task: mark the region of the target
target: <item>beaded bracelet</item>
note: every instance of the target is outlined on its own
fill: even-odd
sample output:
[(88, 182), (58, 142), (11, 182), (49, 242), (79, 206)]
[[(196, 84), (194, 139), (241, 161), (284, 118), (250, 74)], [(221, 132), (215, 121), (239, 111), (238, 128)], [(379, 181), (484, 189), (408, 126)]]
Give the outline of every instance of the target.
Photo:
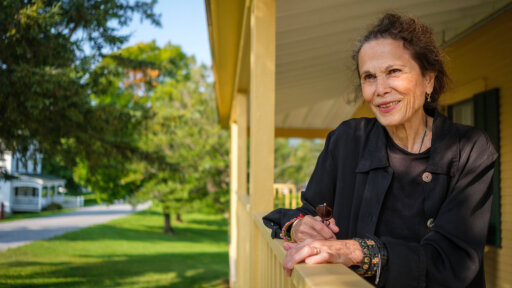
[(353, 240), (357, 241), (361, 248), (363, 253), (363, 257), (361, 265), (357, 268), (355, 272), (360, 275), (364, 277), (369, 277), (373, 275), (378, 272), (380, 273), (381, 263), (381, 257), (380, 250), (375, 241), (368, 239), (353, 238)]
[(281, 238), (288, 242), (296, 242), (295, 239), (293, 239), (291, 231), (292, 225), (298, 220), (304, 218), (304, 215), (302, 214), (301, 213), (298, 217), (294, 218), (286, 223), (283, 227), (283, 228), (281, 232)]

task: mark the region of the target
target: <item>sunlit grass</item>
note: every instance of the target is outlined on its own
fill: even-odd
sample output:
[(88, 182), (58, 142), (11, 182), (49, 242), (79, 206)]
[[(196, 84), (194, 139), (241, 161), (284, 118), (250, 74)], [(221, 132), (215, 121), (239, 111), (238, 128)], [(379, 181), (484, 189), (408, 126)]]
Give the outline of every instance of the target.
[(149, 210), (104, 224), (65, 234), (48, 241), (38, 241), (26, 246), (0, 253), (0, 287), (209, 287), (225, 287), (228, 270), (227, 222), (223, 216), (196, 214), (182, 215), (184, 223), (174, 223), (176, 235), (167, 235), (162, 233), (163, 216), (155, 210)]

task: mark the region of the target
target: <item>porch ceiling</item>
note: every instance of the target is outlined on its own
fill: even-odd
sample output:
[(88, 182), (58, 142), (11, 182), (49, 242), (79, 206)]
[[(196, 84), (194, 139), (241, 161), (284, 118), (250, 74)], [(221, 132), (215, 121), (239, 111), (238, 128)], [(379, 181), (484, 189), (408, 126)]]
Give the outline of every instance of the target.
[(386, 11), (395, 11), (413, 15), (434, 28), (436, 38), (441, 45), (446, 44), (455, 36), (510, 2), (501, 0), (399, 0), (393, 1), (371, 0), (366, 1), (348, 0), (324, 0), (320, 1), (302, 0), (278, 0), (276, 4), (276, 29), (277, 33), (276, 44), (276, 127), (284, 128), (333, 129), (342, 121), (350, 117), (361, 102), (347, 104), (346, 100), (354, 98), (356, 79), (351, 54), (359, 36)]
[[(276, 111), (275, 126), (281, 131), (288, 131), (287, 136), (293, 136), (293, 131), (323, 131), (333, 129), (342, 121), (351, 117), (361, 101), (349, 104), (346, 100), (354, 98), (356, 80), (351, 54), (359, 36), (386, 11), (395, 11), (412, 15), (433, 27), (438, 42), (446, 46), (454, 37), (511, 2), (510, 0), (396, 0), (392, 1), (374, 0), (361, 1), (355, 0), (276, 0)], [(230, 115), (232, 98), (236, 92), (246, 93), (249, 89), (249, 29), (250, 21), (243, 21), (250, 0), (241, 0), (217, 1), (205, 0), (208, 18), (219, 114), (222, 125), (227, 127)]]

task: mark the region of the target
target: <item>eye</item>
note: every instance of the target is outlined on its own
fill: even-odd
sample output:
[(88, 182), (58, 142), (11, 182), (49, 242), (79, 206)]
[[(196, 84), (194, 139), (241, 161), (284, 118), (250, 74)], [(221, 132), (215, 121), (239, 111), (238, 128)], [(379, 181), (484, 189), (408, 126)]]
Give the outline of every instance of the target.
[(375, 75), (371, 74), (365, 74), (364, 75), (363, 74), (361, 78), (364, 82), (365, 81), (371, 80), (376, 78)]
[(396, 68), (392, 68), (394, 69), (390, 69), (388, 72), (388, 74), (393, 74), (401, 72), (401, 70)]

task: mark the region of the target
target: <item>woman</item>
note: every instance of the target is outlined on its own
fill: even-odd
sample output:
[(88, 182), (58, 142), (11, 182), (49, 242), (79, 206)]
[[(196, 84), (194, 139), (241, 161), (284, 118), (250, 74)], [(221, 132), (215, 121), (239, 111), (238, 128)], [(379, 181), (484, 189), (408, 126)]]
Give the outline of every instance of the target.
[[(379, 286), (394, 287), (485, 287), (482, 258), (490, 213), (492, 194), (489, 187), (497, 154), (486, 134), (474, 128), (452, 123), (435, 109), (439, 98), (444, 91), (447, 77), (439, 49), (434, 41), (431, 29), (412, 18), (394, 14), (387, 14), (362, 38), (353, 55), (360, 78), (362, 95), (376, 117), (347, 120), (329, 134), (303, 197), (303, 206), (297, 209), (278, 209), (264, 217), (265, 224), (272, 229), (272, 236), (286, 238), (284, 246), (287, 252), (283, 265), (288, 275), (296, 263), (342, 263)], [(332, 220), (326, 221), (317, 216), (316, 207), (324, 203), (332, 209)]]

